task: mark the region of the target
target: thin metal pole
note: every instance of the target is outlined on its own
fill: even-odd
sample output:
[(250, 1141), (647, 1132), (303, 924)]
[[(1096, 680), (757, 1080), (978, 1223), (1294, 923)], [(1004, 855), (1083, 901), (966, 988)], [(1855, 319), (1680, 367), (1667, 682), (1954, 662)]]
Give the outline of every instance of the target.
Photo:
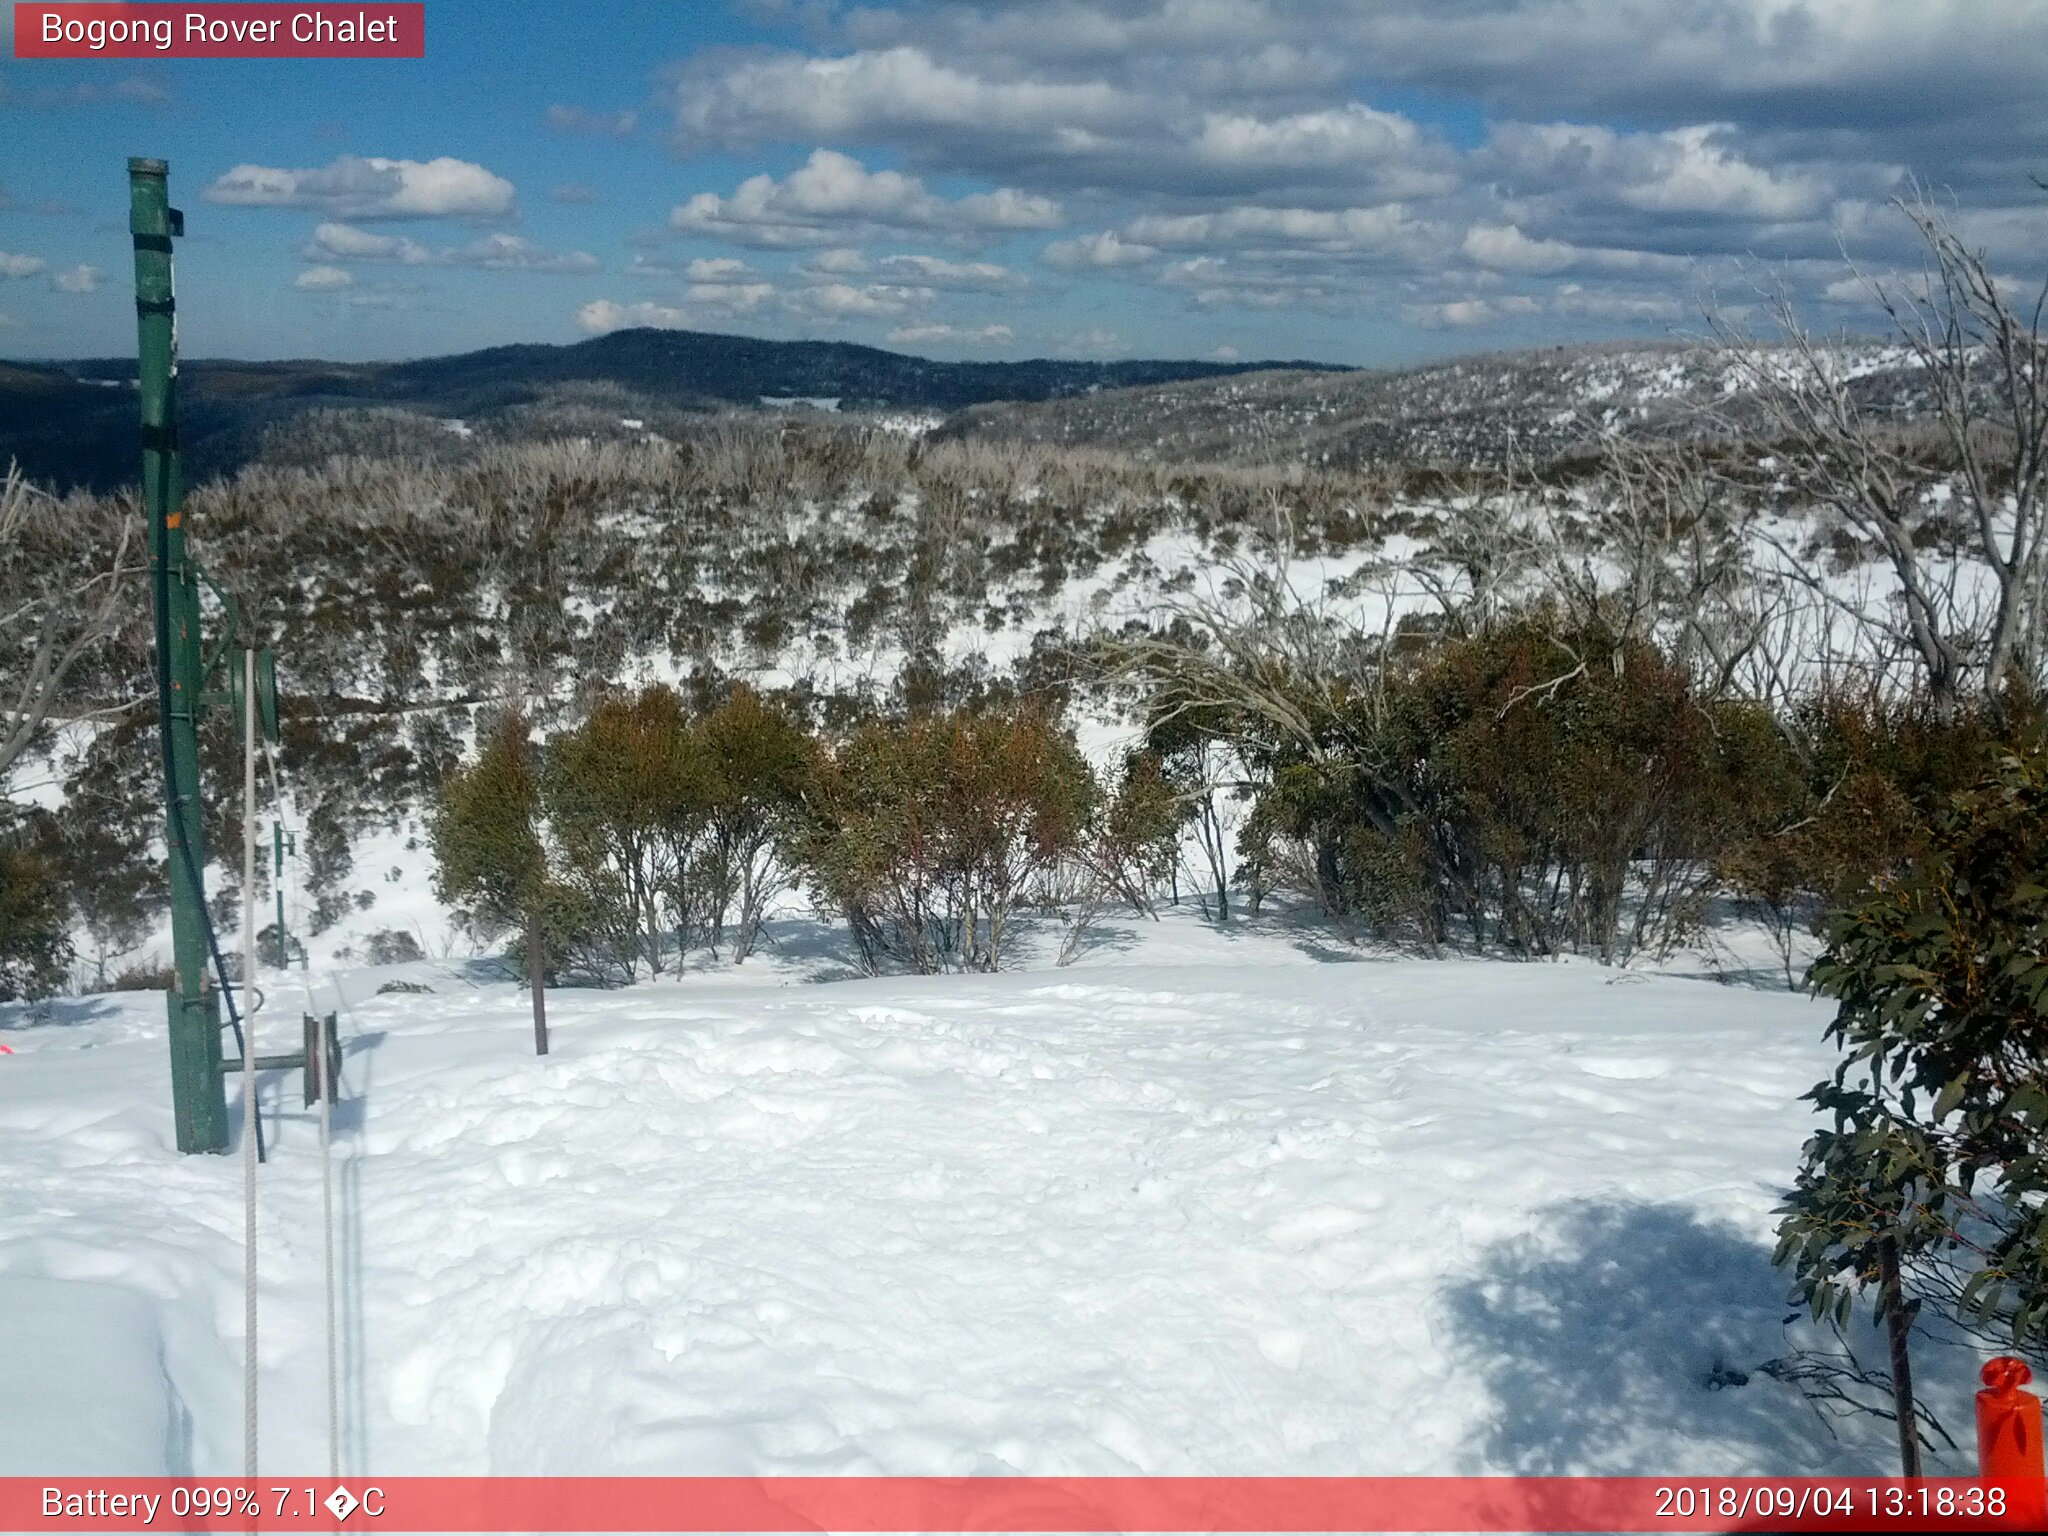
[(330, 1069), (332, 1026), (327, 1019), (316, 1020), (317, 1048), (315, 1052), (319, 1087), (326, 1316), (328, 1423), (328, 1470), (330, 1478), (340, 1479), (337, 1304), (331, 1150), (332, 1145), (331, 1108), (335, 1087)]
[(254, 1479), (258, 1472), (258, 1293), (256, 1117), (258, 1113), (257, 1090), (255, 1011), (250, 1005), (256, 968), (256, 762), (257, 716), (255, 650), (244, 650), (245, 772), (243, 904), (243, 953), (240, 979), (243, 1025), (243, 1136), (245, 1191), (245, 1245), (244, 1476)]
[(273, 820), (274, 865), (273, 872), (277, 941), (280, 960), (279, 970), (288, 970), (289, 964), (287, 933), (285, 922), (284, 876), (284, 830), (281, 818)]

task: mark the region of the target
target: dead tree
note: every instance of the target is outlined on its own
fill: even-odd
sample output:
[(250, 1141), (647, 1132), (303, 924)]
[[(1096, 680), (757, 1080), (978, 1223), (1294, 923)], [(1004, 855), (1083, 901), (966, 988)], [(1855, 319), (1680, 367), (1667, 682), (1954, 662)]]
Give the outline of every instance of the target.
[[(1918, 285), (1866, 278), (1865, 285), (1915, 364), (1909, 381), (1922, 391), (1938, 454), (1930, 466), (1927, 445), (1859, 390), (1843, 348), (1814, 338), (1782, 292), (1772, 302), (1782, 341), (1766, 344), (1738, 332), (1722, 316), (1709, 316), (1724, 359), (1757, 421), (1723, 410), (1721, 423), (1732, 433), (1773, 437), (1789, 495), (1823, 512), (1834, 528), (1883, 561), (1891, 578), (1897, 615), (1889, 621), (1914, 658), (1930, 704), (1945, 716), (1973, 697), (1997, 711), (2012, 683), (2038, 688), (2048, 644), (2043, 500), (2048, 494), (2048, 342), (2042, 327), (2048, 285), (2027, 301), (2014, 298), (1981, 251), (1970, 249), (1937, 207), (1922, 199), (1895, 204), (1924, 241), (1929, 265)], [(1818, 553), (1782, 547), (1796, 577), (1823, 594), (1830, 583)]]
[(0, 481), (0, 547), (9, 553), (0, 563), (0, 786), (51, 718), (88, 719), (120, 712), (135, 703), (133, 697), (66, 702), (66, 692), (83, 663), (118, 632), (128, 614), (139, 564), (133, 559), (134, 520), (113, 503), (64, 503), (28, 483), (11, 464)]

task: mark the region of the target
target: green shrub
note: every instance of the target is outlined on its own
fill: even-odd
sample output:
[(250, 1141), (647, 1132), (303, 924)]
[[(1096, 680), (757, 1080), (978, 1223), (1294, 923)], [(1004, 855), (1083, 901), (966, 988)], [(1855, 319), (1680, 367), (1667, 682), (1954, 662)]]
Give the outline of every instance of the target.
[(1806, 1096), (1830, 1122), (1808, 1141), (1795, 1186), (1782, 1209), (1778, 1254), (1816, 1314), (1846, 1320), (1859, 1296), (1870, 1296), (1893, 1336), (1895, 1366), (1903, 1363), (1906, 1333), (1923, 1302), (2039, 1360), (2048, 1341), (2048, 759), (2008, 757), (1983, 784), (1954, 797), (1929, 828), (1923, 848), (1833, 923), (1811, 981), (1839, 1004), (1827, 1038), (1842, 1051), (1837, 1071)]
[(1241, 839), (1263, 882), (1305, 890), (1332, 913), (1435, 946), (1456, 937), (1527, 956), (1575, 950), (1618, 962), (1645, 948), (1662, 951), (1697, 927), (1715, 885), (1715, 857), (1780, 818), (1797, 779), (1769, 716), (1749, 707), (1699, 699), (1685, 673), (1652, 648), (1588, 631), (1560, 632), (1536, 615), (1479, 637), (1437, 642), (1390, 662), (1384, 690), (1347, 701), (1323, 716), (1326, 750), (1312, 755), (1292, 746), (1249, 754), (1268, 778)]
[(998, 969), (1011, 911), (1029, 885), (1072, 853), (1082, 838), (1098, 793), (1094, 778), (1068, 732), (1036, 711), (1020, 708), (977, 715), (965, 711), (862, 726), (820, 763), (802, 854), (806, 870), (822, 901), (843, 913), (870, 971), (892, 962), (924, 973), (950, 968)]
[(63, 984), (72, 952), (67, 930), (68, 911), (64, 887), (55, 863), (20, 829), (0, 833), (0, 1001), (33, 1000), (55, 993)]

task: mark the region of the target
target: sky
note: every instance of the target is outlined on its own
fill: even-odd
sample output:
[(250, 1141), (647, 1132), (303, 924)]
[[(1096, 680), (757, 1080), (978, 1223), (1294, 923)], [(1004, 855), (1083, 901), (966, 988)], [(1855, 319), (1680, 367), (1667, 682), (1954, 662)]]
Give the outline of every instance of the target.
[(1893, 199), (1930, 197), (2016, 286), (2039, 287), (2048, 248), (2048, 0), (908, 0), (895, 4), (808, 0), (429, 0), (423, 61), (14, 60), (11, 12), (0, 12), (0, 357), (121, 356), (134, 348), (124, 169), (128, 155), (165, 157), (189, 236), (178, 248), (181, 343), (190, 356), (400, 358), (520, 342), (570, 342), (634, 325), (857, 341), (941, 358), (1206, 357), (1392, 364), (1479, 350), (1700, 331), (1704, 304), (1737, 311), (1783, 287), (1818, 329), (1874, 329), (1865, 283), (1917, 272), (1915, 236)]

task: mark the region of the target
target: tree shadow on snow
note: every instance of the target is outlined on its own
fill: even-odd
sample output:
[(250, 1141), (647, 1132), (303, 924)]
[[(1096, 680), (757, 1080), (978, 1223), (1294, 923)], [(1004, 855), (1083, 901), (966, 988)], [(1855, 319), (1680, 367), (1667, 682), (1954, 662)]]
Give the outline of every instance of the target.
[(1764, 1362), (1786, 1355), (1787, 1282), (1764, 1245), (1730, 1227), (1707, 1223), (1685, 1208), (1661, 1204), (1569, 1202), (1547, 1208), (1540, 1232), (1502, 1242), (1486, 1253), (1472, 1276), (1454, 1284), (1438, 1298), (1450, 1327), (1449, 1353), (1461, 1366), (1481, 1373), (1494, 1409), (1470, 1449), (1468, 1471), (1530, 1475), (1758, 1475), (1883, 1474), (1892, 1470), (1890, 1424), (1863, 1419), (1829, 1428), (1795, 1387), (1759, 1371)]

